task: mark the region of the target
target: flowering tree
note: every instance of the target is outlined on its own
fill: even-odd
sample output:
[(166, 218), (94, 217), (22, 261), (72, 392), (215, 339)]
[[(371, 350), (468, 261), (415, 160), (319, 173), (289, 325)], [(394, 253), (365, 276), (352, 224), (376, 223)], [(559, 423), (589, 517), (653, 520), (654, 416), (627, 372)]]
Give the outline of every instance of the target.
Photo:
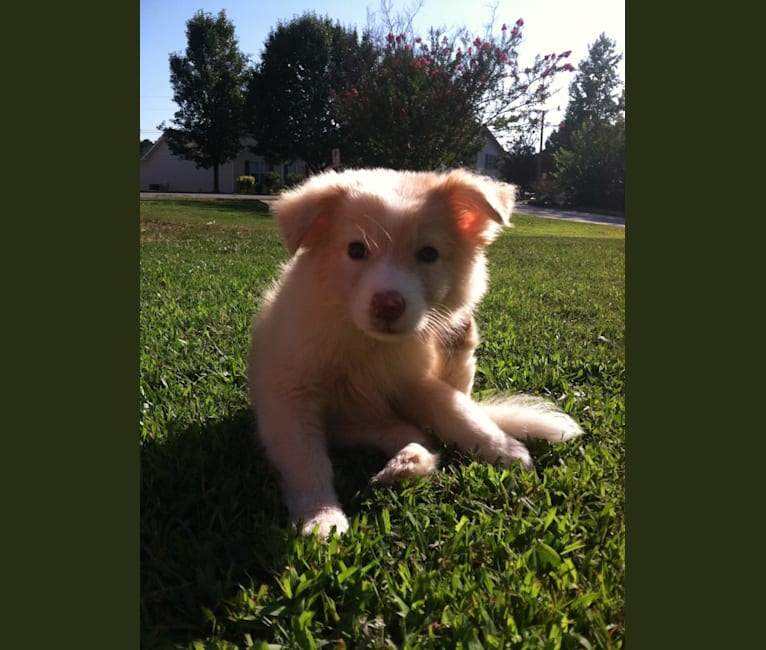
[(574, 70), (574, 66), (564, 61), (571, 52), (536, 57), (531, 66), (520, 66), (517, 50), (522, 38), (523, 19), (519, 19), (511, 28), (503, 24), (498, 37), (470, 38), (465, 31), (451, 37), (436, 30), (431, 31), (428, 39), (389, 33), (383, 43), (378, 43), (376, 62), (357, 86), (333, 94), (334, 113), (344, 134), (344, 163), (355, 165), (378, 165), (396, 168), (425, 169), (459, 165), (477, 153), (481, 146), (481, 126), (488, 126), (496, 135), (529, 126), (535, 113), (550, 95), (551, 83), (557, 73)]

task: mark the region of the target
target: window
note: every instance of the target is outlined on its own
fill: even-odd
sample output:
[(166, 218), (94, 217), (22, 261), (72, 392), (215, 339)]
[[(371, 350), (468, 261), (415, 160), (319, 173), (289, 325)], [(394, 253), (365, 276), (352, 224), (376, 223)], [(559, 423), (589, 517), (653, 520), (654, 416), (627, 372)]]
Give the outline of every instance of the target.
[(307, 176), (307, 165), (304, 163), (293, 163), (286, 166), (286, 175), (296, 175), (304, 177)]
[(264, 183), (266, 174), (271, 170), (271, 166), (266, 163), (261, 157), (254, 160), (244, 160), (244, 174), (255, 177), (255, 183)]

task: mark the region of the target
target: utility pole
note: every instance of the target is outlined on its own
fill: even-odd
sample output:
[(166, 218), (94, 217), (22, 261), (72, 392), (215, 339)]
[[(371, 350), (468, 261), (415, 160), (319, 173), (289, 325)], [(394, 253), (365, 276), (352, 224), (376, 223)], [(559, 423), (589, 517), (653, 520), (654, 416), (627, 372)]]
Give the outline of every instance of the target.
[(546, 110), (542, 110), (540, 119), (541, 123), (540, 132), (540, 145), (538, 157), (537, 173), (537, 177), (538, 183), (541, 179), (542, 169), (542, 162), (544, 139), (544, 134), (545, 116)]

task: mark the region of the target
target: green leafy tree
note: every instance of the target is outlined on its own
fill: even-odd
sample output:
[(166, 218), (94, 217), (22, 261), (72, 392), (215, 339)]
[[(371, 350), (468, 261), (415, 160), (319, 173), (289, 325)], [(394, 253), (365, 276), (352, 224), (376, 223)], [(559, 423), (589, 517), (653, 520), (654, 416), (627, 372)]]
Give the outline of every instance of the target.
[(569, 147), (562, 149), (553, 154), (557, 170), (554, 175), (554, 182), (557, 189), (564, 197), (566, 202), (578, 206), (623, 211), (625, 196), (624, 180), (625, 176), (624, 158), (625, 150), (625, 124), (624, 119), (621, 115), (612, 122), (585, 121), (571, 137)]
[(551, 179), (556, 192), (567, 203), (583, 207), (624, 210), (625, 88), (618, 75), (617, 66), (623, 55), (617, 53), (615, 42), (602, 33), (590, 47), (588, 57), (581, 62), (576, 76), (569, 87), (569, 101), (562, 126), (549, 137), (547, 149), (553, 154), (555, 170)]
[(502, 179), (516, 185), (523, 190), (530, 191), (537, 177), (538, 165), (538, 155), (535, 150), (533, 139), (526, 134), (521, 134), (507, 148), (507, 154), (501, 162), (500, 171)]
[(344, 132), (345, 161), (355, 165), (381, 165), (395, 168), (426, 169), (464, 164), (482, 147), (481, 126), (487, 126), (498, 134), (528, 124), (535, 111), (550, 95), (550, 85), (557, 73), (575, 70), (566, 60), (570, 52), (536, 57), (532, 66), (522, 67), (519, 62), (517, 48), (522, 38), (523, 20), (519, 19), (513, 27), (502, 26), (499, 37), (471, 38), (464, 30), (452, 37), (433, 29), (426, 40), (410, 35), (388, 33), (384, 43), (376, 43), (377, 59), (358, 85), (333, 93), (335, 112)]
[(585, 121), (613, 123), (625, 112), (625, 95), (623, 83), (619, 77), (617, 66), (624, 56), (616, 52), (616, 43), (603, 33), (589, 47), (588, 56), (580, 62), (577, 73), (569, 87), (569, 99), (563, 121), (558, 130), (551, 135), (551, 146), (555, 149), (569, 146), (573, 134), (578, 131)]
[(333, 96), (357, 85), (363, 70), (372, 64), (372, 46), (366, 38), (359, 39), (356, 31), (347, 29), (327, 18), (320, 18), (311, 12), (286, 23), (280, 23), (267, 37), (261, 60), (254, 72), (249, 89), (247, 129), (257, 141), (256, 151), (273, 163), (302, 160), (316, 173), (330, 164), (332, 149), (340, 147), (343, 137), (333, 109)]
[(171, 54), (169, 59), (174, 100), (179, 107), (169, 127), (163, 123), (158, 128), (163, 129), (171, 151), (182, 158), (194, 161), (199, 168), (213, 168), (213, 192), (219, 192), (219, 166), (235, 157), (242, 148), (241, 140), (246, 92), (250, 72), (248, 57), (240, 52), (233, 25), (222, 9), (217, 16), (199, 11), (186, 24), (187, 47), (184, 55)]

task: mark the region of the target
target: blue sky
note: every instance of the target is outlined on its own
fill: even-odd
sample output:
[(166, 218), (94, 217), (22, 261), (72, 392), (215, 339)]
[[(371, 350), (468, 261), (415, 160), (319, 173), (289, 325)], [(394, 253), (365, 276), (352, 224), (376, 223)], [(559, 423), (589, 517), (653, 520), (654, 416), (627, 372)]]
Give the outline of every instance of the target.
[[(268, 32), (280, 21), (285, 22), (308, 11), (327, 16), (361, 32), (368, 23), (368, 15), (380, 12), (380, 0), (217, 0), (140, 0), (140, 139), (155, 139), (160, 135), (156, 128), (163, 120), (169, 121), (177, 108), (172, 99), (168, 59), (170, 52), (182, 52), (186, 49), (185, 23), (199, 10), (215, 14), (223, 8), (235, 28), (240, 50), (258, 61)], [(504, 23), (513, 24), (519, 17), (524, 19), (524, 39), (519, 49), (521, 64), (532, 61), (535, 55), (572, 50), (569, 60), (575, 66), (587, 56), (588, 47), (603, 32), (617, 43), (617, 51), (625, 54), (624, 0), (586, 0), (580, 3), (569, 0), (425, 0), (414, 21), (415, 33), (426, 35), (430, 27), (452, 28), (466, 26), (475, 36), (483, 36), (495, 5), (495, 32)], [(566, 106), (572, 75), (560, 75), (559, 90), (548, 102), (548, 122), (558, 124)], [(416, 0), (393, 0), (394, 14), (414, 6)], [(625, 80), (623, 59), (620, 70), (621, 77)]]

